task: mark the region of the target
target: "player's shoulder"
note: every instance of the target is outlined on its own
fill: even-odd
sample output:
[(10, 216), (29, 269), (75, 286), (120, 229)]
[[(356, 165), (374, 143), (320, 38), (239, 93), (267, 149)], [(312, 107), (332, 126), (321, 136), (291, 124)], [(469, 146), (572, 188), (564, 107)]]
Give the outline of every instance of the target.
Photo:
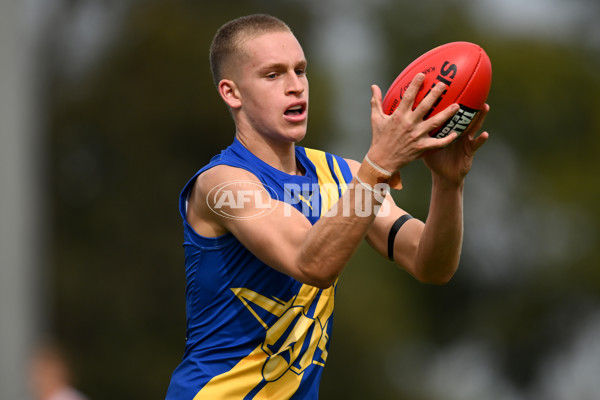
[(259, 182), (258, 178), (251, 172), (245, 169), (233, 166), (222, 164), (220, 164), (206, 170), (199, 174), (194, 185), (194, 189), (197, 193), (206, 194), (215, 188), (230, 183), (246, 181), (251, 182)]

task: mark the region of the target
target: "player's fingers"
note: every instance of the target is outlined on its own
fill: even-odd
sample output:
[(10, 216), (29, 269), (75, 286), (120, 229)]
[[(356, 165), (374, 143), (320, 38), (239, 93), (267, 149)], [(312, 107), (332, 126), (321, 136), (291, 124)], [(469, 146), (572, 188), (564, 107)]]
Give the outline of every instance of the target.
[(488, 140), (489, 136), (488, 132), (482, 132), (481, 134), (474, 139), (471, 140), (471, 144), (473, 152), (474, 153)]
[(477, 133), (482, 127), (485, 119), (488, 113), (490, 108), (488, 104), (484, 104), (484, 106), (480, 112), (478, 114), (475, 120), (468, 129), (467, 133), (469, 137), (469, 138), (473, 139)]
[(458, 104), (454, 103), (444, 109), (437, 114), (433, 116), (426, 120), (430, 125), (430, 131), (440, 127), (447, 121), (451, 118), (459, 111), (460, 107)]
[(371, 99), (371, 110), (372, 114), (377, 113), (381, 114), (383, 113), (382, 108), (382, 93), (380, 88), (376, 85), (371, 85), (372, 96)]
[(405, 112), (411, 111), (415, 101), (418, 92), (422, 86), (425, 78), (425, 73), (418, 73), (413, 79), (402, 97), (402, 99), (398, 108)]
[(452, 131), (451, 133), (446, 136), (442, 138), (432, 138), (435, 142), (434, 144), (435, 148), (444, 148), (449, 145), (453, 142), (458, 138), (458, 134), (456, 131)]
[(442, 94), (446, 91), (447, 85), (439, 81), (425, 96), (423, 99), (415, 109), (416, 117), (421, 119), (425, 116), (438, 100)]

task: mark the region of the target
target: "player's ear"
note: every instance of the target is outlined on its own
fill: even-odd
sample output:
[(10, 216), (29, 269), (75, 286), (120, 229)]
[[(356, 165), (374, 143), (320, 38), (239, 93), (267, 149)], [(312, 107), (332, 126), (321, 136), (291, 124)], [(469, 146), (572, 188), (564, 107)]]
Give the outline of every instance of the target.
[(218, 85), (218, 89), (219, 93), (228, 106), (233, 109), (241, 107), (241, 96), (237, 86), (234, 81), (226, 79), (222, 79)]

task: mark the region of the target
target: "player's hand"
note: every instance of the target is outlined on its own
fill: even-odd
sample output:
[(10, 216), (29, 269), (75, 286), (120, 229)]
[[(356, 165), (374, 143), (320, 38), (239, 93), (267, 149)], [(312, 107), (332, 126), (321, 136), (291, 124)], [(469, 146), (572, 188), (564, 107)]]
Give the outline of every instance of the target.
[(455, 132), (442, 139), (431, 138), (428, 133), (440, 126), (458, 111), (458, 105), (454, 104), (448, 107), (429, 119), (423, 120), (426, 114), (446, 89), (446, 85), (439, 82), (425, 97), (413, 111), (413, 107), (416, 96), (424, 81), (424, 73), (418, 73), (409, 86), (396, 110), (390, 116), (384, 113), (382, 107), (382, 96), (380, 88), (376, 85), (372, 85), (371, 112), (372, 140), (368, 155), (370, 159), (383, 168), (389, 171), (396, 171), (421, 156), (424, 152), (448, 146), (457, 137)]
[(483, 132), (477, 136), (489, 111), (489, 105), (485, 104), (472, 125), (455, 141), (446, 148), (425, 153), (423, 158), (425, 163), (430, 170), (439, 177), (449, 182), (458, 184), (462, 183), (472, 166), (473, 157), (478, 149), (486, 142), (489, 137), (488, 132)]

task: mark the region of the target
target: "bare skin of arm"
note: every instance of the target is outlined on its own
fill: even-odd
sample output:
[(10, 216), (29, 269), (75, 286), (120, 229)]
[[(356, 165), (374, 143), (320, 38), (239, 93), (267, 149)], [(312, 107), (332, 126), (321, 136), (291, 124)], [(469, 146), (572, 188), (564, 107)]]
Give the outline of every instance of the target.
[[(368, 195), (373, 206), (381, 205), (376, 195), (362, 186), (355, 178), (341, 199), (313, 226), (302, 214), (288, 205), (272, 199), (264, 192), (261, 204), (269, 204), (273, 211), (257, 219), (243, 218), (256, 213), (251, 204), (246, 207), (227, 209), (228, 213), (237, 218), (226, 218), (212, 211), (213, 200), (207, 196), (215, 186), (225, 182), (239, 180), (260, 183), (256, 177), (248, 171), (228, 166), (217, 166), (198, 176), (189, 200), (188, 221), (199, 234), (212, 237), (230, 232), (255, 255), (268, 265), (304, 283), (326, 289), (333, 284), (360, 243), (368, 236), (368, 241), (381, 252), (387, 244), (387, 233), (396, 216), (404, 212), (391, 203), (392, 214), (385, 218), (376, 218), (375, 213), (360, 214), (354, 206), (341, 210), (344, 204), (354, 205), (359, 190), (363, 197)], [(430, 138), (428, 133), (447, 120), (458, 110), (453, 105), (426, 121), (422, 118), (446, 87), (441, 83), (412, 111), (412, 104), (424, 77), (420, 74), (414, 80), (397, 110), (389, 117), (381, 111), (381, 91), (374, 85), (371, 99), (373, 139), (368, 155), (375, 162), (389, 171), (396, 171), (428, 151), (448, 147), (442, 151), (424, 157), (434, 176), (431, 210), (426, 224), (410, 220), (396, 238), (398, 262), (419, 280), (440, 283), (453, 274), (457, 264), (462, 236), (462, 191), (464, 176), (468, 170), (447, 166), (441, 154), (454, 147), (448, 145), (457, 137), (453, 133), (443, 139)], [(432, 273), (430, 265), (443, 265), (444, 273)], [(471, 155), (478, 146), (470, 139), (465, 147), (473, 148)], [(488, 136), (482, 133), (476, 143), (481, 145)], [(361, 164), (355, 163), (352, 168), (356, 169)], [(461, 139), (455, 143), (467, 142)]]
[[(486, 104), (474, 125), (458, 139), (444, 150), (429, 153), (424, 156), (425, 163), (432, 172), (432, 189), (428, 216), (425, 223), (417, 219), (408, 220), (397, 233), (394, 243), (394, 261), (418, 280), (425, 283), (444, 284), (450, 280), (458, 268), (462, 246), (463, 230), (463, 198), (464, 180), (470, 169), (474, 153), (484, 144), (488, 137), (487, 132), (475, 137), (482, 124), (489, 109)], [(390, 203), (391, 211), (384, 217), (377, 217), (367, 235), (368, 243), (383, 256), (388, 257), (388, 235), (394, 222), (407, 212), (394, 205), (392, 197), (388, 196), (385, 201)], [(353, 168), (357, 168), (359, 164), (355, 163)]]

